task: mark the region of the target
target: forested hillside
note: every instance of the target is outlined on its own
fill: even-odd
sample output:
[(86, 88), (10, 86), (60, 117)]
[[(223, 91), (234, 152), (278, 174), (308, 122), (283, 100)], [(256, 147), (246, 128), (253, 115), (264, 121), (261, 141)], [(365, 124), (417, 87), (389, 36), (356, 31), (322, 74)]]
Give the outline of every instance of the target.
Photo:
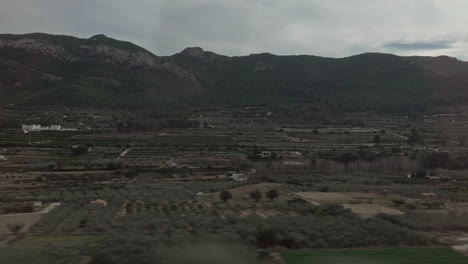
[(326, 58), (314, 56), (278, 56), (266, 53), (237, 57), (230, 57), (204, 51), (200, 48), (188, 48), (177, 54), (162, 58), (134, 44), (99, 35), (84, 39), (67, 36), (59, 36), (37, 33), (22, 35), (0, 35), (0, 80), (1, 104), (83, 106), (110, 108), (126, 108), (184, 112), (195, 109), (231, 106), (266, 105), (274, 108), (301, 106), (311, 110), (325, 108), (332, 112), (374, 111), (401, 114), (430, 112), (437, 107), (466, 105), (468, 101), (468, 64), (450, 57), (401, 57), (389, 54), (369, 53), (343, 58)]

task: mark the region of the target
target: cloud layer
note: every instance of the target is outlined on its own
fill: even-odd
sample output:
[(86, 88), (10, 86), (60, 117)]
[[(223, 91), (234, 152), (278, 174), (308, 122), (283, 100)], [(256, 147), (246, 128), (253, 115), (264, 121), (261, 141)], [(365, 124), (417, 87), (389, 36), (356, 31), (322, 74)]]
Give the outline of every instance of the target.
[(449, 49), (452, 48), (454, 43), (451, 41), (447, 40), (443, 40), (441, 41), (426, 41), (404, 42), (391, 42), (387, 43), (382, 46), (384, 48), (399, 50), (404, 51), (410, 51), (433, 50)]
[(404, 55), (447, 55), (462, 58), (468, 58), (468, 39), (465, 30), (468, 18), (463, 10), (468, 10), (468, 2), (464, 0), (398, 0), (386, 1), (364, 0), (234, 0), (79, 0), (2, 0), (2, 7), (0, 11), (0, 33), (15, 33), (42, 32), (88, 37), (101, 33), (116, 38), (131, 41), (159, 55), (168, 55), (178, 52), (187, 46), (199, 46), (225, 55), (244, 55), (252, 53), (267, 52), (278, 54), (310, 54), (334, 57), (342, 57), (364, 52), (388, 52)]

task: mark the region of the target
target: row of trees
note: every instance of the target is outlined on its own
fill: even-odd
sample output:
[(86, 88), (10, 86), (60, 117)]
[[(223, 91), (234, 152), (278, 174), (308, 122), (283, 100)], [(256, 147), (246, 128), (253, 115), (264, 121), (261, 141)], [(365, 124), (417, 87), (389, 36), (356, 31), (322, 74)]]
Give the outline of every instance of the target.
[[(261, 191), (257, 189), (258, 190), (252, 191), (249, 194), (250, 198), (256, 202), (257, 202), (264, 197), (262, 196), (264, 196), (272, 201), (278, 197), (279, 197), (280, 193), (275, 189), (271, 189), (264, 194), (266, 195), (263, 195)], [(224, 190), (219, 193), (219, 197), (223, 202), (227, 202), (230, 199), (232, 199), (232, 194), (229, 190)]]
[(348, 153), (335, 157), (335, 159), (316, 159), (314, 158), (300, 166), (287, 166), (281, 161), (271, 161), (263, 163), (256, 163), (255, 167), (259, 175), (263, 174), (272, 177), (286, 173), (299, 172), (303, 174), (306, 172), (318, 172), (326, 174), (355, 173), (371, 172), (374, 173), (396, 173), (400, 174), (415, 171), (420, 171), (423, 167), (424, 164), (420, 161), (406, 156), (390, 156), (367, 160), (360, 159), (357, 155)]
[(167, 120), (156, 120), (134, 121), (129, 120), (118, 122), (115, 126), (118, 132), (144, 131), (148, 131), (160, 129), (165, 128), (196, 128), (200, 127), (200, 123), (198, 120), (180, 119), (171, 119)]

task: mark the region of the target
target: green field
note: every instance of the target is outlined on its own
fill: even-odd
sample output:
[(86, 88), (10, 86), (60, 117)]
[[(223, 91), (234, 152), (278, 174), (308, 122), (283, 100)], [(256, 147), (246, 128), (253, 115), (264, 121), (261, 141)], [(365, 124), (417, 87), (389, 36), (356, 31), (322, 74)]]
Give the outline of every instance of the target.
[(58, 264), (62, 262), (49, 255), (44, 252), (46, 246), (55, 243), (62, 245), (74, 245), (82, 243), (89, 244), (93, 244), (100, 240), (103, 236), (95, 235), (48, 235), (46, 236), (32, 236), (18, 241), (10, 245), (0, 248), (0, 263), (5, 264), (28, 264), (32, 263), (37, 264)]
[[(60, 263), (59, 261), (50, 256), (43, 253), (41, 248), (31, 247), (22, 247), (10, 246), (12, 247), (0, 248), (0, 263), (17, 264), (27, 264), (31, 263), (40, 264), (56, 264)], [(31, 261), (34, 260), (34, 262)]]
[(447, 248), (400, 248), (402, 249), (354, 250), (320, 251), (303, 251), (285, 252), (281, 255), (288, 264), (373, 264), (463, 264), (468, 263), (468, 257)]

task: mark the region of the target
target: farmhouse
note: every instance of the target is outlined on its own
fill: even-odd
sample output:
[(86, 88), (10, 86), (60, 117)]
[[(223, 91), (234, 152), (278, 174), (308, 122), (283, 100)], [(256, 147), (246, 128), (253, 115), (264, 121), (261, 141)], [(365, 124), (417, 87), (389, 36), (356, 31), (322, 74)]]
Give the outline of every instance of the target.
[(58, 131), (62, 130), (62, 129), (61, 125), (51, 125), (49, 128), (49, 130)]
[(238, 182), (246, 181), (248, 179), (247, 176), (241, 173), (235, 173), (230, 177), (235, 181), (240, 181)]
[(104, 206), (108, 206), (107, 205), (108, 202), (104, 200), (98, 199), (97, 200), (91, 201), (90, 204), (96, 204)]
[(436, 197), (438, 196), (434, 193), (422, 193), (422, 196), (428, 199), (438, 198)]

